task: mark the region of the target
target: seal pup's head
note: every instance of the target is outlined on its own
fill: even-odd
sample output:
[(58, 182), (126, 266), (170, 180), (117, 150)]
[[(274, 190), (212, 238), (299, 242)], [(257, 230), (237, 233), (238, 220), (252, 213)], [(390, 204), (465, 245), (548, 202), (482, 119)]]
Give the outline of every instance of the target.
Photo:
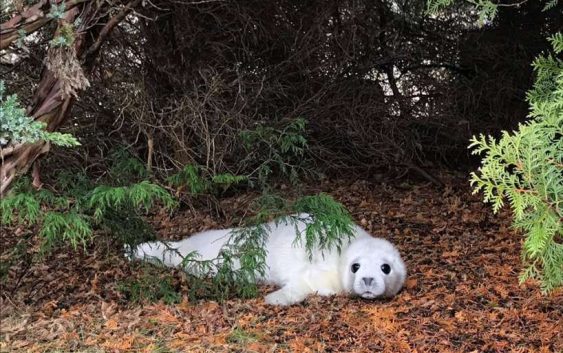
[(357, 238), (351, 242), (347, 249), (343, 252), (341, 260), (341, 277), (345, 291), (352, 295), (361, 297), (367, 299), (372, 299), (382, 297), (392, 297), (397, 294), (402, 287), (406, 277), (406, 267), (397, 249), (387, 240), (380, 238), (374, 238), (370, 236)]

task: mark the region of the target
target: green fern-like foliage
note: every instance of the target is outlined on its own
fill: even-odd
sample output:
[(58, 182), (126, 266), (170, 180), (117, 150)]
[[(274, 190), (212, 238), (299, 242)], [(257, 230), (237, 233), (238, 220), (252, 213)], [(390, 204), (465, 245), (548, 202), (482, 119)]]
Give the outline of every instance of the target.
[[(303, 235), (298, 233), (297, 243), (303, 242), (310, 258), (312, 257), (312, 249), (317, 248), (322, 251), (329, 250), (335, 247), (339, 253), (344, 242), (350, 240), (353, 236), (353, 222), (352, 218), (344, 206), (335, 201), (330, 195), (323, 193), (313, 196), (306, 196), (296, 201), (293, 207), (294, 211), (298, 213), (306, 213), (309, 215), (307, 220), (309, 223)], [(290, 219), (299, 220), (299, 216), (290, 216)]]
[(216, 187), (214, 188), (219, 188), (223, 193), (232, 186), (237, 185), (243, 183), (248, 180), (248, 177), (243, 175), (237, 175), (230, 173), (222, 173), (214, 175), (211, 179), (211, 183)]
[(184, 168), (177, 173), (169, 177), (168, 180), (174, 187), (187, 187), (190, 193), (195, 195), (200, 194), (204, 192), (209, 189), (210, 185), (208, 180), (204, 179), (201, 175), (201, 168), (195, 165), (187, 164)]
[(109, 210), (117, 210), (129, 207), (137, 209), (143, 209), (147, 211), (152, 207), (156, 200), (160, 201), (166, 208), (170, 209), (176, 206), (176, 202), (168, 192), (160, 186), (145, 180), (139, 183), (121, 187), (114, 187), (103, 185), (96, 187), (89, 196), (88, 206), (93, 210), (94, 217), (99, 220), (103, 218)]
[(281, 128), (259, 125), (253, 130), (243, 131), (240, 136), (247, 154), (244, 161), (254, 170), (247, 175), (252, 182), (256, 181), (264, 188), (272, 176), (276, 175), (288, 178), (294, 184), (298, 181), (299, 177), (307, 172), (304, 163), (308, 146), (308, 142), (305, 136), (306, 120), (301, 117), (291, 121)]
[(33, 143), (42, 140), (48, 141), (56, 145), (69, 147), (81, 145), (73, 135), (56, 132), (49, 132), (45, 130), (46, 124), (42, 122), (38, 122), (27, 116), (18, 99), (17, 95), (5, 95), (5, 82), (0, 80), (0, 147), (7, 145), (9, 143), (15, 144), (22, 143)]
[(42, 251), (46, 251), (61, 243), (68, 243), (75, 249), (80, 246), (84, 247), (93, 237), (92, 227), (85, 216), (79, 212), (78, 203), (65, 196), (57, 195), (51, 191), (43, 189), (37, 191), (32, 188), (29, 179), (23, 178), (16, 183), (11, 193), (0, 200), (0, 211), (2, 215), (1, 220), (3, 225), (19, 224), (26, 226), (41, 225), (39, 234), (42, 241)]
[(454, 3), (454, 0), (428, 0), (427, 3), (427, 12), (431, 14), (433, 14), (437, 13), (441, 10), (450, 6)]
[(228, 241), (221, 250), (217, 260), (218, 266), (217, 272), (213, 280), (214, 285), (218, 288), (228, 289), (232, 287), (231, 292), (237, 296), (244, 298), (250, 298), (256, 296), (258, 292), (257, 284), (257, 278), (264, 275), (267, 267), (265, 262), (267, 254), (265, 247), (265, 242), (269, 228), (264, 224), (259, 224), (237, 229), (232, 232)]
[(43, 225), (41, 229), (40, 234), (44, 241), (44, 245), (43, 250), (48, 250), (57, 244), (64, 243), (69, 244), (76, 249), (81, 245), (84, 246), (91, 240), (93, 233), (92, 228), (88, 220), (86, 215), (78, 213), (74, 211), (67, 213), (51, 211), (50, 212), (46, 212), (43, 218)]
[(114, 185), (122, 185), (147, 179), (150, 175), (142, 161), (132, 155), (126, 148), (121, 147), (110, 153), (109, 158), (111, 162), (109, 169), (109, 181)]
[(120, 186), (116, 187), (105, 185), (96, 186), (87, 196), (87, 210), (93, 215), (93, 219), (97, 224), (106, 229), (113, 234), (122, 242), (129, 244), (145, 241), (154, 237), (154, 233), (142, 216), (143, 211), (147, 212), (158, 204), (169, 210), (177, 207), (177, 201), (161, 186), (145, 180), (138, 183), (131, 184), (127, 186)]
[[(482, 164), (477, 173), (472, 173), (471, 180), (475, 192), (483, 191), (485, 202), (490, 202), (496, 214), (507, 200), (514, 214), (514, 226), (526, 233), (522, 256), (526, 267), (520, 277), (521, 281), (531, 278), (537, 278), (541, 280), (543, 291), (548, 292), (563, 285), (563, 61), (554, 55), (542, 55), (532, 63), (536, 74), (536, 81), (527, 98), (530, 105), (530, 120), (520, 126), (514, 133), (504, 132), (499, 140), (484, 136), (474, 137), (470, 146), (475, 154), (484, 154)], [(551, 38), (555, 54), (560, 55), (563, 51), (563, 35), (559, 33)]]
[(173, 186), (177, 188), (183, 188), (187, 189), (190, 195), (213, 194), (220, 192), (224, 192), (231, 187), (242, 183), (248, 180), (247, 176), (239, 175), (235, 175), (231, 173), (222, 173), (214, 175), (210, 177), (205, 175), (203, 168), (199, 166), (191, 164), (187, 164), (184, 168), (177, 173), (170, 176), (167, 180)]
[[(103, 228), (116, 237), (120, 242), (135, 243), (150, 239), (154, 235), (151, 228), (143, 218), (143, 214), (158, 205), (166, 209), (176, 208), (177, 202), (166, 189), (159, 185), (143, 179), (147, 174), (143, 166), (128, 153), (117, 152), (112, 155), (113, 164), (104, 185), (95, 186), (95, 183), (84, 174), (76, 171), (61, 173), (57, 180), (58, 192), (47, 189), (35, 190), (27, 178), (21, 178), (15, 185), (12, 191), (0, 200), (0, 220), (7, 225), (20, 224), (26, 226), (38, 225), (40, 229), (38, 234), (42, 241), (42, 251), (44, 252), (62, 244), (70, 244), (73, 248), (84, 247), (94, 238), (94, 229)], [(127, 185), (119, 185), (128, 180)]]
[[(494, 19), (498, 13), (499, 6), (520, 6), (518, 2), (511, 4), (503, 4), (489, 0), (468, 0), (466, 3), (472, 6), (476, 11), (479, 18), (478, 19), (479, 24), (483, 25), (486, 21), (490, 21)], [(432, 14), (437, 14), (444, 9), (450, 7), (455, 3), (464, 3), (463, 1), (449, 0), (427, 0), (426, 5), (427, 13)], [(546, 11), (556, 7), (560, 0), (539, 0), (544, 3), (543, 11)]]
[[(33, 225), (38, 221), (40, 214), (40, 209), (41, 205), (38, 199), (29, 193), (18, 193), (10, 197), (3, 198), (0, 202), (0, 208), (2, 224), (10, 224), (16, 221), (21, 224), (26, 224)], [(17, 210), (17, 213), (13, 212)]]
[[(123, 243), (132, 244), (154, 238), (154, 231), (144, 218), (144, 214), (158, 206), (170, 210), (177, 206), (177, 202), (165, 188), (148, 180), (149, 174), (144, 164), (125, 148), (119, 148), (109, 154), (111, 161), (107, 178), (96, 185), (91, 183), (83, 197), (84, 203), (83, 208), (93, 216), (93, 220), (97, 226), (105, 229), (117, 239)], [(84, 183), (84, 180), (78, 179), (77, 184)]]

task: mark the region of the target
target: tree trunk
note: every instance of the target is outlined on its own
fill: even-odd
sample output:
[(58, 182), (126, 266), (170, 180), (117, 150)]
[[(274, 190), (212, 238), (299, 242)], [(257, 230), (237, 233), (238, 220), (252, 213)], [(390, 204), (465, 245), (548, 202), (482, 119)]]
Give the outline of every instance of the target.
[[(105, 15), (110, 11), (101, 7), (108, 7), (107, 2), (101, 2), (90, 0), (72, 0), (65, 2), (65, 22), (72, 23), (79, 14), (81, 26), (76, 30), (77, 34), (73, 45), (76, 55), (80, 60), (84, 72), (88, 72), (92, 67), (101, 45), (111, 31), (133, 8), (139, 4), (141, 0), (134, 0), (128, 3), (113, 17), (108, 19)], [(47, 124), (47, 131), (57, 130), (66, 119), (74, 101), (74, 97), (66, 91), (65, 86), (69, 86), (63, 79), (44, 67), (41, 76), (40, 82), (36, 91), (31, 105), (28, 109), (27, 114), (37, 121), (41, 121)], [(26, 172), (37, 158), (49, 151), (49, 144), (43, 140), (32, 143), (9, 145), (0, 149), (0, 195), (4, 194), (16, 176)], [(17, 32), (22, 29), (28, 34), (38, 29), (51, 20), (45, 15), (50, 5), (48, 1), (42, 0), (20, 15), (13, 18), (0, 26), (0, 33), (2, 37), (0, 44), (0, 49), (5, 49), (18, 38)], [(33, 173), (39, 185), (38, 170)]]

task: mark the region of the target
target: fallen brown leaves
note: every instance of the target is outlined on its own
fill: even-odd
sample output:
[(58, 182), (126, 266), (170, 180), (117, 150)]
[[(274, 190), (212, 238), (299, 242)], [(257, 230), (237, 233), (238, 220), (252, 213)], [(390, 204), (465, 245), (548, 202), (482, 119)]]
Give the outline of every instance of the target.
[[(409, 268), (409, 277), (401, 294), (392, 300), (373, 302), (341, 297), (327, 298), (311, 297), (302, 305), (285, 308), (265, 306), (261, 298), (249, 300), (231, 300), (221, 304), (209, 301), (191, 303), (186, 300), (176, 305), (153, 304), (144, 306), (126, 305), (116, 289), (116, 282), (137, 274), (109, 244), (98, 244), (91, 255), (62, 252), (51, 255), (43, 265), (35, 264), (28, 269), (15, 267), (10, 274), (8, 285), (2, 289), (2, 312), (0, 347), (2, 351), (25, 352), (69, 351), (92, 352), (394, 352), (561, 352), (563, 348), (562, 326), (563, 290), (543, 297), (534, 283), (517, 284), (517, 277), (520, 266), (520, 237), (510, 230), (510, 220), (506, 212), (495, 218), (477, 197), (471, 196), (466, 183), (453, 180), (444, 192), (427, 185), (404, 185), (400, 188), (359, 182), (351, 185), (337, 182), (327, 183), (309, 191), (329, 192), (348, 207), (355, 219), (375, 235), (389, 238), (398, 245)], [(206, 215), (183, 214), (172, 219), (154, 220), (158, 229), (165, 237), (180, 237), (201, 229), (221, 226)], [(225, 211), (241, 208), (242, 198), (223, 201), (222, 206)], [(9, 286), (17, 281), (19, 285), (15, 292)], [(12, 235), (3, 234), (3, 239), (9, 242)], [(234, 210), (229, 219), (239, 216)]]

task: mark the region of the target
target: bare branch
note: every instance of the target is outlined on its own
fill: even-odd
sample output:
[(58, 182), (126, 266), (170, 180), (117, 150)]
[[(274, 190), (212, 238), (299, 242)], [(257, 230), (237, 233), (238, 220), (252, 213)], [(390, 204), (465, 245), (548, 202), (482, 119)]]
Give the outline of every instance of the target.
[(83, 56), (86, 58), (93, 58), (100, 48), (102, 44), (114, 28), (137, 6), (141, 3), (141, 0), (133, 0), (126, 4), (117, 15), (113, 16), (105, 25), (100, 32), (96, 40), (85, 52)]
[(14, 17), (2, 24), (0, 24), (0, 50), (7, 48), (12, 43), (20, 37), (20, 31), (23, 30), (26, 35), (34, 32), (52, 20), (47, 15), (52, 4), (64, 3), (66, 12), (70, 10), (79, 4), (91, 0), (69, 0), (64, 2), (61, 0), (55, 0), (50, 2), (47, 0), (40, 0), (38, 3), (26, 10), (21, 14)]

